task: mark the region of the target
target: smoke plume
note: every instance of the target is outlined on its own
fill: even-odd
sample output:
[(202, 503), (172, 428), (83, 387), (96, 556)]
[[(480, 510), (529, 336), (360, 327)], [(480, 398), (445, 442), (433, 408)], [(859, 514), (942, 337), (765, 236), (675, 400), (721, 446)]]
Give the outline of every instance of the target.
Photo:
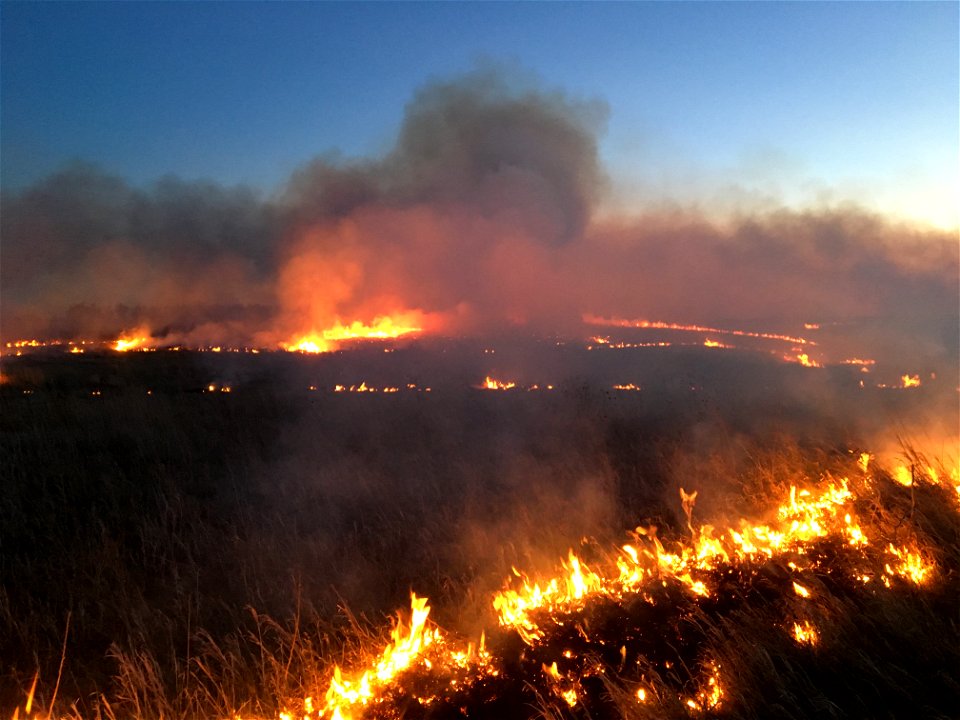
[(801, 211), (785, 210), (718, 220), (687, 209), (644, 211), (642, 197), (630, 219), (598, 214), (610, 183), (597, 153), (607, 109), (598, 101), (583, 101), (513, 80), (496, 71), (482, 70), (454, 80), (431, 82), (412, 97), (393, 148), (382, 157), (361, 159), (318, 158), (304, 165), (277, 195), (267, 198), (250, 189), (166, 178), (143, 190), (86, 165), (71, 166), (30, 188), (2, 197), (2, 338), (112, 336), (132, 327), (146, 327), (156, 337), (178, 342), (251, 344), (274, 347), (335, 324), (395, 317), (431, 332), (457, 335), (507, 332), (583, 335), (583, 315), (706, 323), (816, 322), (832, 328), (840, 346), (857, 332), (878, 352), (893, 352), (920, 363), (954, 363), (958, 342), (958, 249), (955, 234), (894, 222), (854, 207)]

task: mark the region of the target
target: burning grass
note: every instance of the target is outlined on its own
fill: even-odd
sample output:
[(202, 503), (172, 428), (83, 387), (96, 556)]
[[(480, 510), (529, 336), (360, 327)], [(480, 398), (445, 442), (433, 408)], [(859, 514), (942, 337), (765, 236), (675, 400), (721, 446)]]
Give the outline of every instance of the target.
[[(728, 415), (707, 442), (698, 404), (650, 407), (646, 394), (563, 389), (550, 393), (388, 393), (287, 395), (249, 384), (233, 392), (78, 395), (6, 393), (3, 418), (2, 585), (3, 707), (21, 717), (180, 718), (434, 718), (949, 717), (960, 704), (960, 686), (952, 669), (960, 665), (960, 514), (955, 467), (912, 450), (888, 467), (851, 442), (835, 442), (813, 421), (785, 436)], [(40, 680), (29, 708), (24, 703), (38, 669)]]
[[(590, 569), (572, 550), (559, 575), (538, 584), (515, 571), (523, 587), (497, 592), (492, 602), (499, 615), (500, 632), (491, 648), (452, 650), (444, 633), (426, 626), (425, 601), (414, 596), (409, 634), (394, 630), (394, 644), (388, 645), (370, 669), (346, 682), (338, 666), (315, 716), (348, 717), (529, 717), (525, 706), (540, 704), (546, 714), (604, 717), (631, 716), (637, 703), (667, 714), (737, 714), (756, 706), (724, 708), (731, 683), (736, 692), (745, 648), (732, 653), (724, 638), (728, 624), (763, 621), (780, 642), (765, 641), (761, 647), (780, 646), (788, 636), (806, 650), (842, 654), (837, 644), (852, 616), (862, 620), (862, 605), (886, 593), (899, 593), (892, 604), (936, 581), (938, 549), (906, 527), (907, 544), (872, 548), (869, 534), (851, 514), (858, 506), (882, 517), (898, 505), (890, 479), (863, 475), (851, 486), (851, 480), (823, 484), (818, 491), (790, 486), (789, 499), (775, 511), (774, 527), (739, 522), (739, 531), (728, 527), (725, 539), (716, 539), (712, 528), (690, 526), (695, 494), (680, 493), (692, 538), (663, 545), (652, 530), (639, 530), (617, 556), (598, 559), (607, 571)], [(950, 703), (959, 688), (934, 667), (927, 668), (937, 676), (935, 702)], [(804, 668), (817, 662), (778, 647)], [(945, 560), (947, 576), (956, 576), (956, 555)], [(950, 491), (935, 493), (936, 502), (951, 504)], [(911, 712), (908, 695), (897, 698), (904, 713)], [(872, 714), (882, 708), (865, 705), (855, 712)], [(306, 717), (314, 715), (313, 699), (302, 709)], [(930, 597), (942, 597), (944, 582)]]

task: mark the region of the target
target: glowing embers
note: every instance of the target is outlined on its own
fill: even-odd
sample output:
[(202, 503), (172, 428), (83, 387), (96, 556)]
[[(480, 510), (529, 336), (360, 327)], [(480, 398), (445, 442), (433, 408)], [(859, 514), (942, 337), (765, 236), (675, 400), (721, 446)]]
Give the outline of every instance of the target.
[(31, 347), (32, 348), (47, 346), (46, 342), (41, 341), (34, 339), (30, 339), (26, 340), (19, 340), (5, 343), (7, 348), (14, 348), (18, 349)]
[(68, 340), (66, 341), (58, 339), (49, 340), (27, 339), (19, 340), (4, 342), (4, 351), (11, 351), (18, 357), (29, 351), (40, 350), (51, 348), (64, 348), (68, 352), (74, 354), (82, 354), (89, 347), (103, 346), (103, 343), (87, 340)]
[(477, 389), (488, 391), (503, 391), (524, 390), (529, 392), (533, 392), (543, 390), (553, 390), (554, 386), (551, 384), (542, 385), (536, 384), (524, 387), (519, 385), (514, 381), (502, 380), (494, 378), (489, 375), (485, 377), (483, 382), (474, 386)]
[(52, 344), (45, 341), (41, 341), (36, 339), (22, 339), (20, 340), (5, 342), (5, 349), (14, 353), (18, 357), (22, 356), (24, 352), (41, 348), (45, 348)]
[(644, 342), (636, 342), (614, 341), (608, 336), (594, 336), (588, 339), (587, 350), (604, 349), (616, 349), (649, 348), (654, 347), (661, 348), (670, 347), (673, 343), (664, 341)]
[(872, 359), (866, 359), (854, 357), (855, 358), (844, 359), (840, 364), (856, 366), (860, 367), (860, 372), (865, 373), (869, 373), (872, 367), (876, 365), (876, 361)]
[(701, 713), (718, 708), (724, 693), (720, 682), (719, 665), (712, 662), (707, 664), (705, 680), (694, 698), (686, 699), (686, 705), (692, 710)]
[[(354, 384), (349, 386), (338, 384), (333, 387), (334, 393), (375, 393), (392, 394), (400, 392), (402, 390), (416, 392), (431, 392), (431, 387), (420, 387), (412, 383), (408, 383), (404, 387), (387, 385), (383, 386), (368, 385), (365, 381), (358, 384)], [(317, 386), (310, 386), (310, 390), (315, 390)]]
[(423, 329), (423, 321), (419, 313), (410, 312), (392, 316), (378, 316), (369, 325), (360, 321), (344, 324), (338, 320), (332, 327), (319, 331), (315, 330), (298, 337), (287, 343), (279, 344), (282, 349), (293, 352), (316, 353), (323, 353), (337, 350), (343, 342), (358, 340), (387, 340), (420, 333)]
[(209, 383), (204, 389), (204, 393), (232, 393), (232, 387), (228, 384)]

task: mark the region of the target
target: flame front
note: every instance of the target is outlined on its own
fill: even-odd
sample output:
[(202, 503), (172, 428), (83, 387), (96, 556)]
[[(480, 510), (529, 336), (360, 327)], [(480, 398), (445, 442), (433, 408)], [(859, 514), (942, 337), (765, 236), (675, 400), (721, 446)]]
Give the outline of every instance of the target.
[[(501, 626), (514, 629), (530, 644), (535, 644), (544, 634), (538, 618), (579, 608), (589, 598), (595, 596), (617, 599), (641, 589), (646, 582), (659, 578), (671, 578), (682, 583), (694, 596), (709, 597), (716, 593), (709, 574), (721, 563), (747, 563), (775, 559), (786, 562), (798, 579), (807, 571), (817, 569), (817, 561), (809, 557), (810, 543), (832, 536), (839, 537), (847, 547), (864, 553), (871, 545), (854, 512), (855, 498), (848, 479), (844, 478), (818, 491), (791, 486), (787, 500), (777, 508), (775, 520), (769, 524), (755, 524), (743, 519), (721, 532), (708, 525), (695, 529), (691, 541), (666, 547), (654, 533), (638, 527), (635, 533), (636, 543), (623, 546), (614, 565), (602, 570), (588, 567), (572, 550), (562, 564), (564, 574), (538, 583), (515, 571), (522, 583), (519, 589), (508, 588), (498, 593), (493, 601)], [(926, 582), (934, 574), (934, 565), (915, 549), (889, 544), (883, 556), (875, 558), (886, 575), (918, 584)], [(795, 578), (791, 583), (795, 594), (804, 600), (812, 597), (813, 591)], [(692, 513), (694, 494), (683, 493)]]
[[(864, 530), (858, 517), (858, 506), (869, 507), (869, 496), (881, 476), (897, 492), (905, 492), (886, 474), (869, 475), (871, 454), (862, 452), (855, 461), (862, 475), (856, 480), (844, 478), (801, 486), (792, 485), (765, 523), (742, 519), (723, 528), (694, 524), (694, 512), (699, 492), (679, 490), (689, 536), (665, 543), (652, 528), (636, 528), (631, 542), (589, 564), (571, 549), (556, 575), (535, 580), (514, 568), (514, 579), (492, 597), (492, 605), (503, 633), (516, 633), (536, 659), (540, 677), (557, 703), (590, 713), (590, 691), (584, 678), (608, 672), (586, 653), (579, 657), (556, 642), (573, 628), (590, 647), (603, 647), (604, 639), (591, 639), (592, 630), (583, 613), (591, 602), (601, 600), (626, 607), (623, 602), (657, 604), (654, 594), (671, 586), (690, 607), (707, 606), (720, 598), (720, 583), (732, 574), (749, 573), (768, 564), (776, 567), (784, 611), (779, 627), (801, 646), (811, 648), (830, 641), (825, 625), (814, 624), (826, 611), (820, 576), (841, 573), (855, 588), (870, 584), (871, 592), (896, 588), (898, 583), (923, 587), (938, 576), (932, 553), (913, 538), (899, 545)], [(302, 712), (281, 712), (281, 720), (353, 719), (370, 716), (395, 716), (397, 698), (424, 708), (498, 679), (504, 666), (486, 651), (482, 635), (478, 649), (427, 623), (431, 611), (426, 599), (412, 593), (409, 620), (399, 617), (383, 650), (371, 653), (363, 667), (347, 672), (335, 665), (323, 691), (302, 700)], [(698, 716), (722, 707), (728, 694), (719, 663), (705, 652), (695, 661), (700, 671), (673, 691), (673, 699)], [(664, 690), (642, 677), (631, 680), (630, 694), (639, 704), (662, 699)], [(917, 473), (917, 483), (940, 484), (938, 472)], [(617, 635), (621, 671), (630, 652)], [(831, 559), (842, 552), (848, 561), (839, 566)], [(830, 546), (834, 556), (820, 551)]]
[(150, 331), (145, 328), (139, 328), (133, 331), (124, 333), (113, 342), (112, 349), (119, 352), (125, 352), (135, 350), (144, 349), (150, 341)]
[(423, 318), (419, 313), (409, 312), (388, 316), (378, 316), (369, 325), (358, 320), (345, 324), (338, 320), (331, 327), (318, 331), (314, 330), (299, 336), (288, 342), (279, 344), (281, 348), (292, 352), (321, 353), (336, 351), (343, 342), (355, 340), (374, 339), (379, 340), (394, 339), (423, 332)]

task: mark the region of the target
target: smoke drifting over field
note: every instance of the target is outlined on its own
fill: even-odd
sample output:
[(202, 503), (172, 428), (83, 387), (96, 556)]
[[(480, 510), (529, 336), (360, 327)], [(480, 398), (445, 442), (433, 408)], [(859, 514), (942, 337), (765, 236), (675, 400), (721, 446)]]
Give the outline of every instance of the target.
[[(854, 718), (955, 708), (960, 689), (942, 670), (956, 665), (957, 535), (960, 250), (956, 236), (847, 207), (712, 217), (694, 208), (656, 209), (640, 198), (629, 216), (611, 213), (609, 178), (597, 150), (608, 108), (483, 69), (461, 78), (430, 82), (412, 97), (393, 146), (378, 158), (313, 158), (274, 194), (167, 177), (143, 189), (78, 163), (23, 191), (1, 197), (0, 340), (109, 340), (2, 353), (0, 424), (0, 645), (9, 659), (0, 677), (0, 707), (17, 707), (36, 671), (77, 717), (715, 717), (719, 713), (692, 688), (712, 666), (736, 716), (820, 717), (825, 707)], [(430, 598), (433, 620), (473, 642), (487, 629), (499, 680), (522, 689), (495, 705), (392, 701), (352, 713), (325, 712), (335, 662), (364, 668), (371, 657), (358, 638), (383, 615), (408, 604), (411, 589)], [(525, 573), (547, 579), (572, 547), (594, 568), (614, 557), (626, 540), (645, 550), (630, 586), (559, 610), (556, 640), (533, 644), (528, 626), (501, 623), (493, 596)], [(728, 539), (781, 542), (792, 522), (806, 533), (829, 515), (834, 535), (805, 539), (794, 555), (748, 551), (742, 567)], [(731, 552), (713, 568), (669, 567), (664, 549), (708, 539), (713, 524)], [(329, 352), (356, 327), (400, 341)], [(859, 491), (808, 514), (800, 505), (849, 481)], [(819, 654), (784, 630), (801, 620), (821, 634)], [(153, 345), (221, 352), (120, 352)], [(921, 579), (910, 581), (896, 562), (910, 556)], [(240, 348), (305, 350), (300, 353), (222, 352)], [(337, 327), (342, 335), (322, 347), (324, 330)], [(629, 694), (610, 710), (611, 689)], [(579, 686), (556, 685), (562, 671)]]
[(27, 337), (113, 336), (137, 326), (171, 342), (276, 346), (296, 336), (337, 324), (400, 316), (428, 332), (456, 335), (518, 332), (583, 335), (582, 315), (655, 318), (680, 322), (859, 323), (870, 343), (851, 352), (892, 352), (914, 362), (954, 362), (958, 340), (958, 250), (955, 234), (896, 223), (855, 208), (778, 212), (719, 220), (691, 210), (643, 211), (643, 197), (630, 219), (599, 215), (608, 181), (596, 149), (607, 110), (601, 103), (581, 101), (480, 70), (461, 79), (429, 83), (411, 100), (393, 149), (380, 158), (340, 160), (321, 158), (305, 164), (278, 195), (266, 198), (251, 190), (168, 178), (142, 190), (88, 166), (73, 166), (26, 190), (3, 197), (3, 340)]

